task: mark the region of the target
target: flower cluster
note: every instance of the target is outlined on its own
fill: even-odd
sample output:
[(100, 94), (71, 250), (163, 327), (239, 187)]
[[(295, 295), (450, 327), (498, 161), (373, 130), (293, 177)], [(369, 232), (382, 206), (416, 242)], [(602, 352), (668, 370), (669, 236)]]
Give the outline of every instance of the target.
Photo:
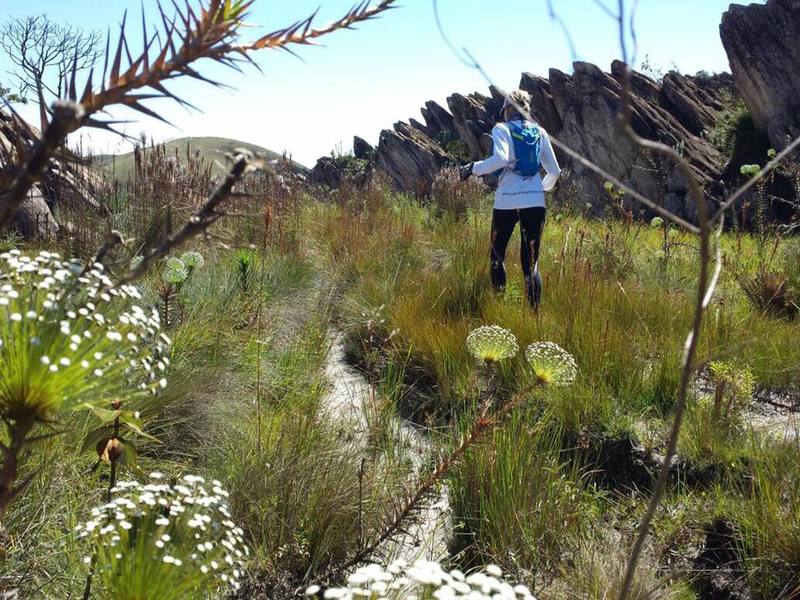
[(203, 478), (191, 475), (184, 476), (177, 482), (168, 484), (160, 473), (152, 473), (150, 483), (144, 485), (134, 481), (119, 482), (112, 491), (112, 501), (91, 511), (92, 519), (76, 527), (78, 538), (89, 541), (94, 558), (87, 556), (84, 560), (88, 565), (94, 560), (95, 579), (99, 582), (103, 596), (122, 600), (147, 597), (161, 600), (202, 597), (212, 592), (236, 592), (239, 588), (243, 562), (249, 553), (243, 539), (243, 531), (231, 520), (227, 500), (228, 494), (217, 480), (208, 489)]
[(740, 167), (740, 173), (748, 177), (755, 177), (761, 171), (761, 167), (757, 164), (745, 164)]
[(540, 383), (558, 386), (570, 386), (574, 381), (577, 374), (577, 365), (573, 356), (554, 342), (538, 342), (532, 344), (526, 349), (525, 356), (537, 379)]
[(195, 251), (187, 251), (181, 256), (181, 260), (187, 269), (192, 270), (203, 267), (205, 263), (205, 259), (199, 252)]
[(466, 341), (467, 349), (477, 359), (486, 363), (496, 363), (515, 356), (519, 350), (516, 338), (509, 330), (496, 325), (480, 326), (470, 332)]
[(184, 282), (189, 276), (189, 272), (184, 262), (180, 258), (174, 257), (169, 257), (165, 262), (165, 267), (162, 273), (162, 278), (165, 283), (178, 285)]
[(168, 284), (179, 286), (187, 280), (195, 269), (200, 268), (205, 264), (205, 260), (199, 252), (195, 251), (186, 251), (180, 258), (172, 256), (166, 259), (162, 277), (163, 281)]
[(153, 392), (167, 384), (163, 376), (169, 361), (165, 354), (171, 341), (160, 331), (159, 313), (154, 310), (145, 310), (134, 303), (142, 298), (134, 286), (115, 287), (98, 263), (84, 270), (78, 262), (62, 260), (58, 254), (43, 252), (32, 258), (12, 250), (0, 255), (0, 418), (48, 420), (58, 408), (74, 407), (81, 402), (95, 402), (133, 393)]
[(664, 221), (662, 217), (656, 216), (651, 219), (650, 223), (651, 227), (656, 229), (661, 228), (664, 226)]
[(357, 599), (384, 600), (396, 600), (414, 598), (421, 600), (455, 600), (459, 599), (480, 600), (535, 600), (528, 588), (522, 584), (514, 586), (502, 580), (502, 570), (494, 565), (487, 566), (484, 571), (477, 571), (467, 575), (458, 570), (446, 571), (436, 562), (418, 561), (411, 565), (401, 560), (392, 563), (386, 568), (374, 563), (360, 568), (348, 577), (347, 587), (326, 589), (323, 594), (318, 586), (313, 586), (306, 591), (306, 596), (320, 596), (326, 599), (352, 600)]

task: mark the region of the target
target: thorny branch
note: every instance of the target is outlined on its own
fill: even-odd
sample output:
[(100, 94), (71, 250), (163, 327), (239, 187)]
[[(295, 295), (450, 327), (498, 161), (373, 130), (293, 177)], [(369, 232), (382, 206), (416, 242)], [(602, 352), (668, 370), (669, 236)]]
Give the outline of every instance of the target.
[[(17, 159), (18, 165), (11, 165), (3, 169), (24, 165), (20, 174), (12, 178), (10, 188), (0, 191), (0, 230), (7, 225), (33, 185), (48, 166), (51, 159), (70, 134), (82, 127), (94, 127), (114, 132), (114, 121), (99, 119), (95, 116), (113, 106), (123, 105), (150, 117), (164, 121), (163, 117), (141, 102), (155, 98), (169, 98), (185, 106), (192, 107), (190, 103), (170, 92), (165, 86), (166, 82), (182, 77), (190, 77), (218, 86), (218, 82), (206, 78), (193, 67), (201, 59), (209, 59), (238, 71), (242, 62), (254, 64), (250, 55), (253, 51), (263, 49), (288, 49), (293, 45), (313, 45), (317, 39), (339, 30), (352, 28), (358, 23), (372, 19), (394, 7), (395, 0), (382, 0), (373, 7), (368, 1), (360, 2), (339, 19), (321, 28), (312, 27), (315, 14), (286, 28), (269, 33), (250, 43), (239, 43), (239, 34), (254, 0), (232, 3), (226, 0), (206, 0), (196, 11), (189, 0), (181, 5), (174, 3), (176, 14), (168, 18), (159, 2), (158, 7), (163, 26), (161, 33), (148, 34), (146, 23), (142, 14), (142, 52), (135, 58), (131, 56), (123, 18), (115, 51), (111, 53), (110, 38), (106, 48), (102, 73), (103, 83), (99, 91), (93, 88), (94, 69), (90, 72), (81, 94), (76, 83), (77, 63), (70, 71), (65, 89), (66, 101), (59, 101), (54, 105), (50, 116), (41, 106), (42, 136), (30, 149), (25, 149)], [(123, 68), (123, 52), (127, 60), (127, 68)]]

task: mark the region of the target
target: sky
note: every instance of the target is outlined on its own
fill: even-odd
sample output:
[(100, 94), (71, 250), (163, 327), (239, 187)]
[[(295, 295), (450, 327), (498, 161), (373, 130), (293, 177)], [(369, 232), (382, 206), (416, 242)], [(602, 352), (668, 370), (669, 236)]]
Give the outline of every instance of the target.
[[(434, 18), (433, 0), (399, 0), (400, 7), (377, 19), (360, 25), (356, 31), (340, 31), (324, 39), (324, 46), (295, 48), (298, 57), (282, 51), (262, 51), (252, 56), (262, 71), (247, 66), (243, 74), (212, 64), (199, 64), (199, 71), (232, 87), (221, 90), (196, 81), (175, 81), (169, 89), (193, 102), (203, 112), (192, 112), (166, 99), (150, 101), (173, 126), (127, 112), (112, 112), (113, 117), (134, 120), (120, 127), (135, 138), (142, 132), (159, 142), (185, 136), (219, 136), (233, 138), (292, 154), (297, 161), (312, 167), (319, 156), (351, 149), (354, 134), (376, 144), (380, 131), (410, 117), (420, 119), (419, 107), (432, 98), (444, 106), (447, 95), (454, 93), (487, 92), (488, 84), (482, 73), (463, 64), (441, 37)], [(546, 76), (551, 67), (570, 73), (573, 59), (593, 62), (608, 70), (612, 60), (621, 56), (617, 26), (597, 3), (617, 4), (612, 0), (551, 0), (556, 12), (570, 33), (575, 51), (574, 56), (562, 27), (550, 18), (546, 0), (438, 0), (442, 26), (456, 49), (467, 48), (495, 84), (507, 91), (517, 86), (522, 71)], [(730, 69), (717, 31), (721, 16), (728, 6), (728, 0), (640, 0), (636, 18), (638, 50), (634, 67), (646, 59), (656, 69), (693, 73), (699, 70), (718, 72)], [(51, 20), (103, 31), (114, 30), (128, 9), (131, 39), (140, 40), (141, 5), (152, 23), (158, 17), (155, 0), (0, 0), (0, 22), (11, 16), (46, 14)], [(249, 38), (290, 24), (319, 8), (317, 24), (322, 25), (346, 12), (355, 0), (255, 0), (244, 35)], [(71, 140), (100, 153), (130, 151), (130, 142), (103, 132)], [(0, 54), (0, 82), (9, 82), (7, 57)], [(22, 114), (38, 122), (31, 106), (19, 108)]]

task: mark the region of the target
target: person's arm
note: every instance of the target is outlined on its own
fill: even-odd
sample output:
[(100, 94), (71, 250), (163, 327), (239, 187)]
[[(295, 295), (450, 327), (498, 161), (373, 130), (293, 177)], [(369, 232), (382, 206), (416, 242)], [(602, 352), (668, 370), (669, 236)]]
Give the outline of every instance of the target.
[(552, 190), (561, 172), (561, 169), (557, 161), (549, 136), (545, 130), (540, 127), (541, 137), (541, 141), (540, 162), (546, 173), (542, 180), (542, 187), (545, 192)]
[(493, 173), (508, 166), (511, 161), (511, 152), (510, 148), (511, 142), (510, 132), (507, 126), (499, 124), (492, 129), (493, 149), (493, 154), (485, 160), (476, 162), (473, 165), (472, 172), (476, 175), (481, 176)]

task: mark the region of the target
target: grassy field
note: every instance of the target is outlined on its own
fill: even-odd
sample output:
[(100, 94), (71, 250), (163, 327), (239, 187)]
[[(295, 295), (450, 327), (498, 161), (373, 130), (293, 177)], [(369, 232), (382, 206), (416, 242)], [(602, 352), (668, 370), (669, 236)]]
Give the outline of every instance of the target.
[[(489, 196), (472, 196), (467, 206), (444, 196), (425, 202), (398, 195), (375, 183), (360, 191), (346, 190), (321, 203), (311, 190), (294, 190), (269, 213), (271, 221), (230, 219), (217, 234), (227, 245), (197, 243), (206, 260), (175, 293), (165, 293), (160, 266), (142, 282), (147, 301), (161, 308), (173, 341), (167, 389), (141, 408), (145, 430), (159, 440), (141, 444), (140, 466), (173, 474), (191, 472), (219, 480), (230, 493), (232, 517), (242, 527), (251, 550), (242, 597), (290, 598), (321, 577), (341, 578), (338, 566), (381, 534), (399, 501), (416, 485), (403, 458), (394, 451), (388, 416), (412, 419), (434, 445), (433, 457), (450, 453), (474, 421), (476, 409), (487, 389), (500, 401), (522, 392), (524, 401), (501, 425), (489, 431), (446, 476), (454, 528), (449, 550), (451, 566), (466, 569), (493, 563), (544, 598), (616, 598), (635, 528), (644, 511), (672, 418), (683, 342), (690, 326), (698, 249), (694, 238), (658, 223), (628, 223), (550, 209), (543, 247), (544, 302), (537, 313), (527, 307), (516, 252), (508, 256), (509, 285), (503, 294), (494, 293), (488, 283)], [(716, 589), (762, 599), (793, 598), (800, 592), (800, 443), (781, 429), (796, 408), (800, 368), (800, 319), (769, 314), (745, 293), (764, 270), (763, 241), (732, 231), (722, 236), (725, 270), (702, 332), (697, 380), (693, 383), (676, 467), (635, 582), (635, 598), (713, 598)], [(75, 597), (84, 586), (86, 549), (70, 532), (102, 498), (108, 477), (107, 464), (92, 470), (96, 455), (79, 451), (91, 418), (79, 412), (64, 423), (66, 433), (43, 441), (25, 468), (35, 483), (12, 507), (6, 526), (13, 536), (1, 572), (27, 598)], [(519, 355), (502, 364), (490, 385), (465, 346), (466, 335), (480, 325), (499, 325), (513, 332), (522, 348), (536, 341), (554, 341), (575, 357), (579, 374), (571, 387), (526, 391), (526, 362)], [(348, 357), (371, 385), (369, 445), (356, 444), (323, 410), (327, 348), (333, 333), (344, 335)], [(766, 245), (777, 248), (767, 270), (785, 276), (793, 293), (800, 291), (799, 240), (769, 238)], [(131, 238), (144, 239), (153, 227), (128, 215), (137, 206), (120, 203), (114, 218)], [(117, 270), (132, 257), (117, 256)]]

